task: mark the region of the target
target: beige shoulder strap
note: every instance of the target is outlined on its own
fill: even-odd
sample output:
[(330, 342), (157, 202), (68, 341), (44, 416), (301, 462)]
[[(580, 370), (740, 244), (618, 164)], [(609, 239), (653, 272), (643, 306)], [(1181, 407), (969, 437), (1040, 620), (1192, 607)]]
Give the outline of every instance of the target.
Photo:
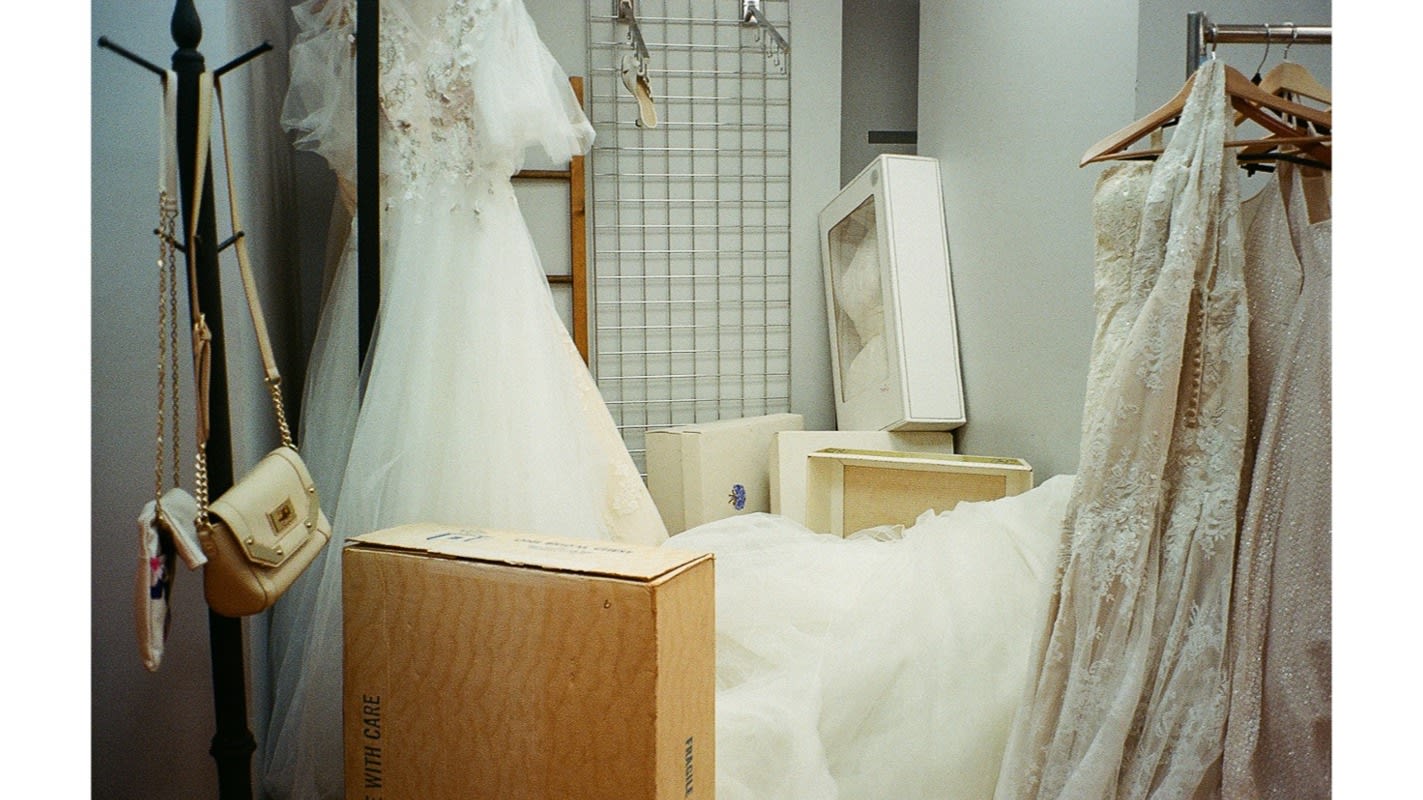
[(275, 360), (246, 246), (246, 236), (241, 224), (239, 208), (234, 183), (231, 154), (220, 80), (216, 80), (214, 86), (220, 117), (220, 124), (230, 216), (238, 263), (248, 307), (265, 372), (265, 381), (271, 395), (282, 442), (285, 446), (295, 447), (286, 421), (280, 388), (281, 378)]
[[(192, 192), (190, 199), (184, 253), (187, 266), (192, 321), (192, 339), (197, 407), (196, 416), (196, 435), (200, 448), (208, 441), (210, 430), (209, 410), (212, 336), (202, 311), (197, 287), (196, 238), (207, 169), (211, 116), (211, 96), (212, 76), (205, 71), (198, 76), (197, 113), (197, 130)], [(176, 86), (176, 75), (169, 77), (169, 82)], [(171, 134), (176, 137), (176, 128)]]

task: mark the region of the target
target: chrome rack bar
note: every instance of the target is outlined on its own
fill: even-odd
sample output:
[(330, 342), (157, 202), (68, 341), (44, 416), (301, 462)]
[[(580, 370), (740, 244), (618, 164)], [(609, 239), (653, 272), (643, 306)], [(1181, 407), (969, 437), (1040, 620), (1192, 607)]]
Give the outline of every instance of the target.
[(1187, 15), (1187, 74), (1189, 78), (1210, 55), (1206, 45), (1279, 42), (1293, 44), (1332, 44), (1332, 25), (1301, 25), (1291, 22), (1264, 24), (1214, 24), (1204, 12), (1192, 12)]

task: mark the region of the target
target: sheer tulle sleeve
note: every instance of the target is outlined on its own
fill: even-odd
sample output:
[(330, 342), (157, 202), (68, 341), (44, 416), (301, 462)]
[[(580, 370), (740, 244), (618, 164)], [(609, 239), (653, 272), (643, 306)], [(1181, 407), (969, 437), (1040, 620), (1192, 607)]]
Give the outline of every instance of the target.
[(486, 17), (475, 26), (474, 51), (469, 53), (474, 94), (474, 130), (490, 151), (520, 153), (537, 146), (556, 164), (586, 151), (594, 139), (594, 130), (575, 98), (566, 74), (539, 37), (533, 21), (519, 0), (494, 0)]
[(307, 0), (292, 8), (298, 32), (289, 51), (290, 81), (280, 120), (287, 130), (298, 135), (294, 143), (298, 149), (313, 151), (324, 158), (343, 183), (354, 187), (356, 155), (355, 104), (355, 25), (354, 0)]

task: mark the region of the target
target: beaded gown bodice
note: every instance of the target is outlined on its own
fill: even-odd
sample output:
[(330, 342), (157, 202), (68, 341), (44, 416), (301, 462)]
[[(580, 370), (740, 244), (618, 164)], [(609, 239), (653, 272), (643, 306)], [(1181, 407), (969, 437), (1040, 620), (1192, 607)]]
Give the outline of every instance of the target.
[(379, 59), (381, 116), (388, 130), (382, 136), (382, 169), (387, 185), (387, 204), (419, 198), (433, 183), (462, 184), (488, 190), (498, 187), (522, 166), (527, 148), (540, 145), (555, 163), (585, 150), (594, 133), (576, 102), (559, 67), (542, 45), (520, 0), (403, 0), (382, 3)]

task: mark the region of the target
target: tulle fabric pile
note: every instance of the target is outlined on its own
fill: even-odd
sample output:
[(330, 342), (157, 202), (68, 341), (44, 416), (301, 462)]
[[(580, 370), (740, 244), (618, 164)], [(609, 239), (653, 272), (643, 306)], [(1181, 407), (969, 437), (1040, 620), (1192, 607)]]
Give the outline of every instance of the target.
[(875, 798), (954, 800), (992, 797), (1006, 740), (1025, 683), (1032, 647), (1045, 618), (1045, 604), (1054, 579), (1071, 476), (1057, 476), (1023, 495), (985, 503), (963, 503), (945, 514), (925, 514), (899, 538), (880, 540), (867, 535), (843, 539), (815, 533), (783, 517), (761, 514), (728, 518), (674, 536), (663, 546), (715, 552), (717, 581), (717, 795), (734, 800), (857, 800)]

